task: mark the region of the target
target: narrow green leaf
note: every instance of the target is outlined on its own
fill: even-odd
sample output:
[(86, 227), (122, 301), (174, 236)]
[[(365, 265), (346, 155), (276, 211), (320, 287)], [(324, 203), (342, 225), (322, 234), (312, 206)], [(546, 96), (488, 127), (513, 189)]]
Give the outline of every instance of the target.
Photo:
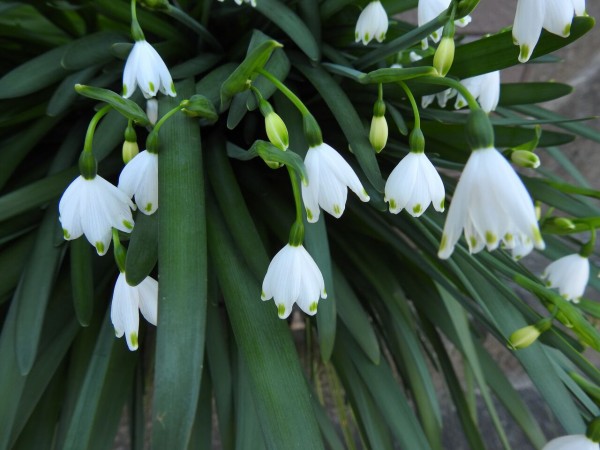
[(198, 75), (205, 72), (213, 67), (222, 59), (222, 55), (205, 53), (204, 54), (197, 56), (182, 63), (172, 67), (170, 71), (172, 78), (176, 80), (182, 79)]
[[(295, 65), (315, 87), (326, 103), (345, 135), (360, 166), (368, 179), (376, 190), (383, 192), (384, 184), (378, 165), (375, 153), (370, 144), (367, 133), (357, 112), (346, 94), (337, 82), (324, 70), (318, 66), (312, 67), (302, 62), (293, 61)], [(323, 138), (327, 141), (327, 134)]]
[(573, 90), (571, 86), (567, 84), (552, 82), (541, 82), (533, 83), (503, 83), (501, 86), (499, 104), (505, 106), (539, 103), (556, 99), (570, 94)]
[[(80, 390), (67, 429), (63, 448), (76, 448), (97, 449), (95, 440), (104, 434), (104, 440), (107, 436), (107, 430), (102, 426), (109, 421), (115, 421), (115, 414), (112, 403), (114, 390), (126, 390), (131, 388), (133, 379), (133, 365), (137, 354), (130, 354), (123, 339), (116, 339), (110, 319), (110, 308), (105, 315), (102, 327), (99, 335)], [(102, 415), (111, 412), (111, 417), (102, 417)], [(100, 427), (102, 433), (95, 429), (96, 425)], [(115, 377), (123, 377), (116, 383)], [(115, 437), (108, 435), (111, 440)]]
[(13, 301), (18, 306), (15, 342), (18, 363), (21, 372), (24, 376), (29, 373), (35, 361), (40, 340), (46, 307), (52, 291), (52, 287), (64, 252), (63, 248), (54, 246), (54, 236), (59, 233), (58, 209), (57, 204), (53, 203), (46, 213), (41, 224), (29, 259), (23, 272), (16, 292)]
[(216, 271), (225, 300), (230, 321), (242, 356), (248, 367), (256, 409), (267, 444), (269, 448), (304, 449), (322, 449), (323, 445), (301, 369), (287, 324), (279, 319), (272, 303), (261, 303), (260, 298), (260, 287), (235, 249), (233, 241), (226, 230), (226, 226), (213, 204), (208, 216), (208, 225), (211, 261)]
[(57, 82), (65, 77), (70, 72), (62, 67), (60, 63), (61, 58), (68, 45), (55, 48), (41, 55), (28, 60), (28, 61), (5, 74), (0, 80), (0, 99), (18, 98), (38, 91)]
[[(207, 309), (207, 322), (206, 349), (211, 378), (219, 383), (213, 383), (213, 388), (221, 443), (223, 450), (233, 450), (235, 441), (235, 433), (232, 384), (233, 380), (227, 331), (223, 324), (218, 303), (218, 298), (215, 292), (210, 294)], [(209, 281), (209, 294), (212, 288), (216, 291), (216, 287), (211, 284), (216, 284), (216, 280)]]
[(212, 417), (212, 392), (213, 384), (206, 365), (204, 365), (201, 381), (201, 385), (196, 415), (191, 433), (190, 441), (188, 447), (189, 450), (212, 450), (212, 432), (213, 428)]
[[(153, 419), (153, 445), (157, 448), (187, 448), (198, 402), (204, 350), (207, 286), (207, 263), (202, 152), (199, 127), (196, 120), (179, 114), (172, 117), (161, 129), (161, 143), (178, 142), (177, 146), (161, 144), (159, 155), (159, 196), (161, 200), (161, 210), (158, 220), (159, 239), (158, 253), (160, 262), (159, 277), (159, 296), (156, 359), (154, 382)], [(177, 90), (182, 98), (186, 98), (194, 94), (194, 82), (190, 79), (177, 84)], [(177, 100), (170, 98), (162, 98), (158, 107), (168, 110), (177, 105)]]
[(67, 111), (67, 110), (77, 98), (77, 94), (74, 88), (75, 85), (89, 82), (98, 70), (98, 66), (92, 66), (69, 75), (61, 82), (50, 99), (46, 111), (48, 116), (57, 116)]
[(0, 190), (3, 188), (21, 162), (26, 158), (29, 153), (40, 141), (57, 123), (59, 118), (45, 117), (36, 121), (25, 130), (6, 139), (1, 142), (2, 152), (2, 163), (0, 166)]
[(114, 57), (112, 51), (113, 44), (128, 40), (126, 35), (113, 31), (102, 31), (89, 34), (72, 42), (65, 50), (59, 63), (67, 70), (81, 70), (99, 64), (103, 64), (111, 61)]
[(322, 273), (325, 283), (325, 287), (327, 294), (327, 298), (319, 302), (318, 312), (316, 316), (318, 330), (319, 346), (322, 360), (326, 362), (330, 359), (333, 350), (336, 333), (336, 298), (332, 270), (332, 264), (325, 220), (324, 216), (321, 220), (314, 224), (305, 223), (305, 246), (307, 250), (311, 255)]
[(338, 267), (334, 265), (333, 274), (339, 307), (337, 312), (341, 320), (357, 342), (359, 346), (374, 364), (379, 364), (381, 353), (376, 334), (369, 320), (369, 316), (360, 303), (356, 295)]
[(154, 214), (148, 215), (140, 213), (136, 216), (135, 225), (130, 237), (126, 260), (126, 267), (125, 271), (127, 281), (130, 285), (135, 286), (142, 282), (149, 275), (156, 265), (158, 258), (158, 246), (159, 218), (160, 210), (157, 210)]
[(319, 46), (310, 30), (302, 20), (290, 9), (281, 2), (274, 0), (264, 0), (257, 3), (256, 9), (289, 36), (292, 40), (311, 60), (316, 61), (320, 60), (320, 50)]
[(15, 240), (8, 245), (3, 247), (0, 256), (0, 299), (5, 298), (15, 289), (20, 278), (24, 267), (29, 258), (30, 253), (35, 237), (35, 233), (30, 233)]
[(220, 87), (223, 83), (233, 72), (238, 66), (234, 63), (228, 63), (218, 67), (210, 72), (196, 84), (196, 93), (204, 96), (211, 100), (211, 101), (215, 107), (219, 105), (220, 101)]
[(141, 125), (146, 126), (151, 125), (146, 113), (134, 102), (119, 95), (112, 91), (106, 89), (78, 84), (75, 86), (75, 90), (80, 94), (86, 97), (105, 102), (113, 107), (117, 111), (129, 119), (130, 119)]
[(93, 310), (94, 302), (94, 289), (92, 267), (92, 248), (84, 237), (81, 238), (71, 241), (69, 246), (70, 260), (71, 279), (73, 300), (73, 304), (78, 321), (83, 326), (89, 326)]

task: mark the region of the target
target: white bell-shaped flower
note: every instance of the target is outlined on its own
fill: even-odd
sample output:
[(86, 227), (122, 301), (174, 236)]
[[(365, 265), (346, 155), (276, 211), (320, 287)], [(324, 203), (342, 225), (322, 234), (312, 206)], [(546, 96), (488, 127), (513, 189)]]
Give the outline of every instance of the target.
[(547, 266), (541, 277), (546, 280), (547, 287), (558, 288), (559, 292), (565, 299), (577, 303), (583, 294), (589, 279), (589, 274), (590, 270), (588, 258), (576, 253), (563, 257), (553, 262)]
[(114, 290), (111, 307), (111, 318), (117, 339), (125, 335), (129, 349), (134, 352), (138, 347), (139, 312), (141, 312), (145, 319), (153, 325), (157, 325), (158, 291), (158, 282), (150, 277), (146, 277), (141, 283), (136, 286), (132, 286), (127, 283), (125, 273), (121, 272), (117, 279)]
[(362, 11), (358, 19), (355, 30), (355, 41), (357, 42), (361, 41), (366, 46), (372, 39), (376, 39), (378, 42), (382, 42), (385, 38), (388, 28), (388, 17), (384, 8), (379, 0), (375, 0), (370, 2)]
[(537, 223), (533, 202), (521, 180), (505, 158), (493, 147), (472, 151), (455, 190), (442, 235), (438, 256), (443, 259), (449, 258), (463, 230), (471, 253), (477, 253), (485, 247), (490, 251), (496, 249), (501, 241), (508, 250), (514, 248), (517, 238), (524, 241), (529, 239), (537, 249), (544, 249), (544, 244)]
[[(462, 85), (466, 87), (471, 94), (476, 98), (484, 111), (488, 113), (492, 111), (497, 107), (500, 95), (500, 72), (498, 71), (488, 73), (464, 79), (460, 81)], [(465, 98), (458, 92), (455, 104), (455, 108), (458, 109), (467, 105)]]
[(128, 163), (124, 167), (119, 177), (118, 188), (124, 192), (130, 198), (135, 197), (135, 202), (141, 212), (147, 215), (153, 214), (158, 209), (158, 154), (144, 150), (138, 154)]
[(537, 44), (542, 28), (556, 35), (564, 37), (569, 36), (571, 25), (574, 15), (581, 15), (585, 14), (585, 0), (518, 0), (512, 33), (514, 42), (520, 47), (519, 62), (527, 62)]
[[(450, 6), (451, 0), (419, 0), (418, 5), (418, 26), (421, 26), (433, 20)], [(467, 16), (455, 21), (455, 25), (461, 27), (468, 25), (471, 21), (471, 16)], [(436, 43), (441, 39), (443, 27), (433, 32), (429, 37)], [(422, 40), (422, 49), (428, 49), (428, 40), (426, 38)]]
[(320, 214), (319, 206), (330, 214), (337, 218), (341, 217), (344, 211), (347, 198), (347, 188), (351, 189), (363, 202), (367, 202), (370, 198), (359, 179), (351, 167), (339, 153), (327, 144), (322, 143), (314, 147), (309, 148), (304, 162), (308, 176), (308, 186), (302, 185), (302, 196), (307, 214), (308, 222), (313, 223), (318, 221)]
[(146, 99), (156, 96), (159, 90), (164, 94), (175, 97), (176, 93), (173, 81), (168, 69), (160, 56), (150, 43), (144, 40), (140, 40), (135, 42), (126, 62), (123, 75), (123, 97), (128, 98), (132, 95), (138, 85)]
[(583, 434), (578, 435), (569, 435), (556, 438), (548, 442), (541, 450), (600, 450), (600, 447), (599, 443), (593, 441)]
[(406, 209), (408, 213), (415, 217), (422, 215), (431, 203), (437, 212), (443, 212), (445, 195), (444, 185), (434, 166), (423, 152), (409, 152), (398, 164), (391, 173), (386, 183), (384, 200), (389, 203), (389, 211), (394, 214), (399, 213), (402, 209)]
[(291, 312), (294, 302), (307, 314), (313, 315), (317, 312), (318, 302), (320, 298), (326, 299), (327, 295), (325, 290), (324, 279), (319, 268), (311, 256), (302, 245), (295, 246), (288, 244), (278, 252), (270, 263), (262, 285), (261, 299), (265, 301), (273, 298), (277, 308), (279, 317), (283, 319), (287, 318)]
[(124, 232), (129, 232), (133, 229), (134, 223), (131, 210), (135, 209), (135, 205), (126, 194), (97, 174), (94, 178), (90, 179), (79, 176), (66, 189), (59, 203), (59, 219), (62, 226), (65, 239), (70, 240), (78, 238), (83, 234), (96, 249), (99, 255), (104, 255), (108, 249), (112, 238), (112, 227)]

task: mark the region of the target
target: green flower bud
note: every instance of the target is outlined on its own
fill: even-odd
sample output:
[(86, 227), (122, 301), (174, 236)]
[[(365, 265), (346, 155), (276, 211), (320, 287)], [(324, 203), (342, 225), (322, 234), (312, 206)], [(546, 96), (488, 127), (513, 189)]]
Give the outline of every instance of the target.
[(520, 166), (528, 168), (536, 168), (540, 166), (540, 160), (538, 156), (534, 153), (530, 151), (524, 150), (517, 150), (512, 152), (510, 156), (512, 162)]
[(514, 350), (526, 348), (535, 342), (541, 334), (551, 328), (552, 324), (552, 318), (544, 318), (534, 325), (530, 325), (515, 331), (511, 335), (509, 339), (509, 347)]
[(554, 218), (554, 224), (562, 229), (567, 230), (572, 230), (576, 228), (575, 224), (569, 219), (564, 217)]
[(266, 132), (270, 142), (275, 146), (279, 148), (284, 151), (288, 148), (289, 144), (289, 137), (287, 128), (284, 122), (279, 115), (274, 112), (271, 112), (265, 116), (265, 124)]
[(218, 115), (213, 104), (209, 99), (201, 95), (197, 94), (181, 102), (181, 106), (183, 106), (183, 112), (189, 116), (194, 117), (200, 117), (205, 118), (211, 120), (218, 120)]
[(123, 144), (122, 151), (122, 158), (125, 164), (132, 160), (139, 152), (139, 147), (137, 142), (132, 142), (125, 140)]
[(440, 76), (446, 76), (450, 69), (452, 65), (454, 57), (455, 49), (455, 45), (453, 37), (448, 37), (444, 36), (441, 41), (434, 55), (433, 64), (434, 67)]
[(305, 135), (309, 148), (315, 147), (323, 143), (323, 140), (321, 130), (315, 118), (310, 114), (303, 114), (303, 126)]
[(387, 142), (388, 136), (388, 127), (387, 122), (384, 115), (380, 116), (373, 116), (372, 118), (369, 136), (369, 139), (372, 146), (377, 153), (381, 152), (385, 146)]

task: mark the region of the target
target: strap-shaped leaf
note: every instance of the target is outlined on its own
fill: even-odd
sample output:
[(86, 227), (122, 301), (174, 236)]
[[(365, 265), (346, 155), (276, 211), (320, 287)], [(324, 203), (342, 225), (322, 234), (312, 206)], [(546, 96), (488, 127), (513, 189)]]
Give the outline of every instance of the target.
[[(153, 406), (153, 444), (158, 448), (186, 448), (195, 417), (200, 387), (204, 349), (207, 289), (207, 259), (202, 149), (200, 139), (200, 130), (196, 120), (178, 113), (163, 125), (160, 134), (161, 150), (159, 154), (159, 196), (161, 203), (158, 224), (159, 241), (158, 250), (159, 262), (159, 293), (154, 401)], [(185, 98), (193, 95), (194, 83), (189, 79), (177, 84), (178, 94)], [(178, 104), (176, 100), (169, 97), (160, 99), (159, 107), (169, 110)]]
[(68, 70), (81, 70), (94, 65), (107, 63), (113, 59), (112, 46), (117, 43), (128, 40), (126, 35), (113, 31), (102, 31), (90, 34), (74, 41), (67, 47), (60, 61), (61, 65)]
[(322, 449), (323, 445), (301, 369), (287, 324), (278, 318), (272, 303), (263, 303), (260, 299), (260, 286), (236, 250), (219, 211), (209, 203), (208, 225), (211, 260), (217, 274), (233, 330), (242, 356), (247, 365), (253, 387), (252, 391), (258, 416), (268, 448), (305, 449)]
[(320, 60), (320, 50), (319, 46), (310, 30), (302, 20), (290, 9), (282, 2), (275, 0), (264, 0), (257, 3), (256, 9), (289, 36), (294, 42), (311, 60), (316, 61)]
[(154, 268), (158, 260), (158, 240), (159, 218), (160, 210), (157, 210), (154, 214), (148, 215), (141, 213), (138, 214), (135, 221), (135, 226), (131, 234), (126, 259), (126, 278), (128, 283), (133, 286), (137, 285), (143, 281), (151, 272)]
[(150, 122), (144, 111), (133, 101), (125, 98), (112, 91), (106, 89), (78, 84), (75, 86), (75, 90), (80, 94), (86, 97), (105, 102), (112, 106), (116, 110), (129, 119), (130, 119), (141, 125), (150, 125)]

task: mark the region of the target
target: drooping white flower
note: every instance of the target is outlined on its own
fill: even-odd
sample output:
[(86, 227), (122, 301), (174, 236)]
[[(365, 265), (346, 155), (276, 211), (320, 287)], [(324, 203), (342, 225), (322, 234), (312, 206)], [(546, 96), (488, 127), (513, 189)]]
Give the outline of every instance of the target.
[(514, 42), (520, 47), (519, 61), (524, 63), (528, 61), (538, 41), (542, 28), (556, 35), (564, 37), (569, 36), (572, 20), (575, 15), (581, 15), (585, 14), (585, 0), (518, 0), (512, 33)]
[(548, 442), (541, 450), (600, 450), (600, 446), (598, 443), (593, 441), (583, 434), (578, 435), (569, 435), (556, 438)]
[(437, 212), (443, 212), (445, 195), (444, 185), (434, 166), (423, 152), (409, 152), (398, 164), (391, 173), (386, 183), (384, 200), (389, 203), (389, 211), (395, 215), (405, 208), (414, 218), (422, 215), (431, 203)]
[(548, 287), (557, 288), (559, 292), (565, 299), (577, 303), (583, 294), (589, 279), (589, 274), (590, 270), (588, 258), (577, 254), (573, 254), (563, 257), (551, 263), (547, 267), (542, 275), (543, 279), (547, 280), (546, 283)]
[[(488, 73), (464, 79), (460, 81), (462, 85), (466, 87), (473, 96), (473, 97), (477, 99), (483, 110), (488, 113), (494, 110), (497, 106), (500, 94), (500, 72), (498, 71)], [(459, 92), (455, 104), (455, 108), (458, 109), (468, 105), (465, 99)]]
[(132, 286), (127, 283), (125, 273), (121, 272), (117, 279), (114, 290), (111, 307), (111, 320), (113, 324), (117, 339), (125, 335), (129, 349), (133, 351), (138, 348), (139, 310), (147, 321), (153, 325), (157, 325), (158, 291), (158, 282), (149, 276), (136, 286)]
[(514, 236), (514, 245), (511, 251), (512, 258), (517, 261), (528, 255), (532, 251), (534, 246), (532, 240), (527, 236)]
[(135, 206), (126, 194), (97, 174), (93, 179), (87, 179), (80, 175), (66, 189), (59, 203), (59, 219), (62, 226), (65, 239), (70, 240), (78, 238), (84, 233), (90, 243), (95, 246), (99, 255), (104, 255), (108, 249), (112, 238), (112, 227), (124, 232), (130, 232), (133, 228), (134, 223), (131, 211)]
[(450, 99), (457, 95), (456, 89), (448, 88), (436, 94), (424, 95), (421, 100), (421, 106), (426, 109), (436, 98), (438, 103), (441, 108), (445, 108), (448, 101)]
[(343, 214), (347, 198), (347, 188), (351, 189), (363, 202), (367, 202), (370, 198), (352, 168), (337, 151), (327, 144), (322, 143), (309, 149), (304, 161), (308, 176), (308, 186), (302, 185), (302, 196), (307, 214), (308, 222), (313, 223), (318, 221), (320, 214), (319, 206), (337, 219)]
[[(429, 22), (438, 16), (450, 6), (451, 0), (419, 0), (418, 5), (418, 26), (421, 26)], [(467, 25), (471, 22), (471, 16), (467, 16), (455, 21), (455, 26), (463, 27)], [(441, 27), (429, 36), (435, 43), (439, 42), (442, 35), (443, 28)], [(428, 49), (428, 40), (426, 38), (422, 40), (422, 49)]]
[(319, 268), (311, 256), (302, 245), (294, 246), (288, 244), (278, 252), (270, 263), (262, 285), (261, 299), (265, 301), (273, 298), (277, 308), (279, 317), (283, 319), (287, 318), (291, 312), (294, 302), (307, 314), (312, 315), (316, 313), (319, 299), (327, 297), (323, 277)]
[(128, 163), (124, 167), (119, 177), (118, 188), (124, 192), (130, 198), (135, 197), (135, 202), (141, 212), (147, 215), (153, 214), (158, 209), (158, 154), (144, 150), (138, 154)]
[(517, 238), (524, 242), (529, 238), (536, 248), (543, 249), (544, 245), (537, 223), (533, 202), (521, 180), (507, 161), (495, 148), (489, 147), (472, 152), (456, 187), (445, 224), (438, 254), (441, 259), (449, 258), (463, 230), (471, 253), (477, 253), (485, 247), (490, 251), (496, 249), (501, 241), (508, 250), (514, 248)]
[(146, 99), (156, 96), (159, 90), (164, 94), (174, 97), (176, 96), (176, 91), (170, 73), (163, 60), (151, 44), (144, 40), (140, 40), (135, 42), (126, 62), (123, 75), (123, 97), (128, 98), (132, 95), (138, 85)]
[(376, 39), (379, 43), (383, 41), (387, 32), (388, 26), (388, 17), (384, 8), (379, 0), (375, 0), (370, 2), (362, 11), (358, 19), (355, 30), (355, 42), (363, 41), (361, 42), (366, 46), (372, 39)]

